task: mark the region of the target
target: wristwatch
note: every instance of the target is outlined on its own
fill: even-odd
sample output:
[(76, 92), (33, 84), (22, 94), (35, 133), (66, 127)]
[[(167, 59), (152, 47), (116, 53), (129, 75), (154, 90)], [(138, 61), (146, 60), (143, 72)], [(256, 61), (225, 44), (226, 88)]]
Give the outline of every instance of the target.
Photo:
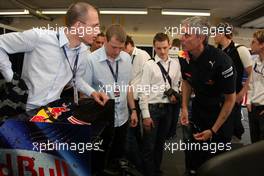
[(138, 109), (134, 108), (129, 109), (132, 111), (136, 111)]

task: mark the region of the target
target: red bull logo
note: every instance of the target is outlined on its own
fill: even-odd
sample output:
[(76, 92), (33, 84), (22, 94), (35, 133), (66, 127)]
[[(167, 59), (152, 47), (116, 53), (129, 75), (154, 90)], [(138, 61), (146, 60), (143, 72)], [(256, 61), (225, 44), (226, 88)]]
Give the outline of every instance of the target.
[(37, 114), (30, 119), (31, 122), (46, 122), (51, 123), (55, 120), (59, 118), (59, 116), (61, 116), (63, 112), (66, 112), (70, 110), (70, 108), (69, 110), (65, 104), (63, 104), (62, 107), (52, 107), (54, 108), (48, 107), (47, 109), (41, 108), (43, 109), (39, 110)]
[(6, 151), (1, 154), (0, 161), (0, 176), (24, 176), (28, 175), (35, 176), (74, 176), (77, 175), (73, 173), (66, 162), (65, 161), (58, 158), (49, 154), (40, 154), (35, 152), (19, 150), (19, 152), (16, 150), (8, 150), (6, 153)]

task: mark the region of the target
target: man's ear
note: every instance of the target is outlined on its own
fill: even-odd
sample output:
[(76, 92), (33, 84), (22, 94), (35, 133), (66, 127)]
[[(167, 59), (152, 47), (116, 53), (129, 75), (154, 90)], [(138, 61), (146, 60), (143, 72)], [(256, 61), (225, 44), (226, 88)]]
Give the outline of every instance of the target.
[(199, 38), (202, 42), (203, 44), (206, 39), (206, 36), (204, 35), (200, 35), (198, 36)]
[(260, 44), (261, 49), (264, 50), (264, 42)]

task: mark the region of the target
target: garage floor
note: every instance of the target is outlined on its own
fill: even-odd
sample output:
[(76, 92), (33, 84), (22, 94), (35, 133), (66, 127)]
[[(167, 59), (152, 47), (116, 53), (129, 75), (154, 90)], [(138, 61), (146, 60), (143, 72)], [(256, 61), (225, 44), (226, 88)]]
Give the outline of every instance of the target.
[[(184, 152), (182, 151), (175, 151), (172, 155), (171, 151), (165, 150), (167, 151), (164, 151), (163, 161), (162, 168), (164, 175), (165, 176), (183, 176), (185, 171), (184, 156)], [(242, 109), (243, 115), (242, 113), (243, 117), (242, 122), (245, 129), (245, 133), (243, 134), (242, 139), (240, 142), (236, 142), (232, 143), (232, 148), (233, 150), (237, 148), (242, 147), (245, 145), (251, 144), (250, 143), (250, 137), (249, 130), (248, 117), (246, 108), (244, 108)], [(171, 141), (167, 141), (167, 145), (169, 142), (173, 143), (174, 142), (179, 142), (182, 137), (182, 132), (181, 127), (178, 127), (177, 130), (177, 135), (176, 139), (171, 140)]]

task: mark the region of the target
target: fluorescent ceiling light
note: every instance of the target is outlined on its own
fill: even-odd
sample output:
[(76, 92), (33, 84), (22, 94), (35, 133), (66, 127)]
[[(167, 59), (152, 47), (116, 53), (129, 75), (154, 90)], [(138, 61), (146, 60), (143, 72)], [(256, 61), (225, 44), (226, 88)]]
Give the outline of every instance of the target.
[(25, 9), (21, 9), (23, 10), (12, 10), (4, 11), (0, 11), (0, 15), (25, 15), (29, 14), (29, 11)]
[(148, 13), (147, 9), (143, 9), (127, 8), (128, 9), (122, 8), (101, 8), (100, 10), (100, 14), (131, 14), (140, 15), (144, 15), (148, 14)]
[(43, 11), (40, 13), (45, 14), (66, 14), (67, 10), (63, 9), (52, 9), (48, 10), (49, 9), (45, 10), (41, 10)]
[(260, 17), (254, 20), (248, 22), (242, 25), (241, 27), (246, 28), (247, 27), (262, 28), (264, 27), (264, 16), (263, 16), (261, 17)]
[(162, 9), (161, 14), (164, 15), (172, 15), (187, 16), (209, 16), (211, 15), (209, 11), (207, 10), (192, 10), (176, 9)]

